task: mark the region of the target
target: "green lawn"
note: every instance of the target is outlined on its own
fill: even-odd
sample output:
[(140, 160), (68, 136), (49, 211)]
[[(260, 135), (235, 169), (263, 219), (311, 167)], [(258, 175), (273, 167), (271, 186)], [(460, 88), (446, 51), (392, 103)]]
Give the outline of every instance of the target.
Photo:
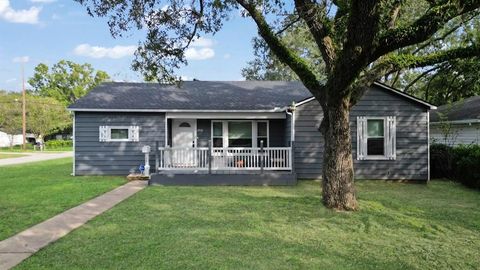
[(0, 159), (14, 158), (26, 156), (27, 155), (17, 154), (12, 154), (0, 153)]
[[(26, 149), (22, 149), (22, 145), (17, 145), (13, 147), (0, 147), (0, 152), (40, 152), (39, 150), (34, 150), (34, 146), (31, 144), (26, 144)], [(42, 151), (43, 153), (58, 152), (62, 152), (73, 151), (73, 147), (57, 147), (53, 148), (49, 147)]]
[(380, 181), (357, 181), (361, 211), (355, 213), (335, 212), (326, 209), (321, 205), (319, 183), (306, 181), (294, 187), (149, 187), (28, 259), (17, 268), (22, 269), (244, 269), (474, 269), (480, 266), (480, 193), (450, 182), (434, 181), (427, 185), (396, 183)]
[(89, 199), (106, 192), (116, 187), (125, 182), (124, 177), (74, 177), (70, 176), (72, 169), (71, 158), (67, 158), (29, 164), (0, 167), (0, 240), (4, 239), (29, 227), (77, 205)]

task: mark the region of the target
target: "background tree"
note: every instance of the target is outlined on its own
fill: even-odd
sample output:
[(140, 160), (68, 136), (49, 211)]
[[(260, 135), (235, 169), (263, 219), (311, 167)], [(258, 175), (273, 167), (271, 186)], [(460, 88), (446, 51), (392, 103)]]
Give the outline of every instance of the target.
[(35, 94), (46, 97), (51, 97), (61, 102), (66, 105), (69, 105), (87, 93), (94, 87), (100, 83), (110, 79), (109, 75), (105, 72), (100, 70), (96, 70), (89, 64), (78, 64), (71, 61), (61, 60), (50, 68), (46, 65), (42, 63), (35, 67), (35, 72), (32, 78), (27, 81), (32, 87)]
[(72, 125), (72, 119), (70, 113), (66, 109), (65, 105), (53, 98), (47, 97), (43, 97), (32, 95), (27, 95), (27, 105), (26, 109), (27, 113), (27, 130), (32, 133), (43, 138), (46, 136), (62, 130)]
[[(148, 77), (174, 78), (174, 71), (182, 65), (186, 64), (185, 51), (200, 34), (212, 34), (220, 30), (225, 20), (241, 11), (257, 25), (259, 35), (279, 60), (290, 68), (316, 99), (322, 108), (324, 117), (319, 129), (325, 140), (322, 181), (323, 203), (328, 207), (343, 210), (354, 210), (358, 208), (355, 191), (349, 116), (350, 109), (361, 98), (372, 82), (400, 70), (426, 67), (452, 60), (480, 55), (480, 48), (474, 40), (455, 48), (438, 50), (419, 54), (403, 49), (414, 45), (433, 42), (431, 38), (452, 20), (461, 16), (468, 16), (479, 9), (480, 0), (422, 0), (424, 7), (414, 14), (407, 12), (413, 0), (296, 0), (292, 2), (273, 0), (173, 0), (165, 1), (147, 0), (139, 1), (117, 0), (75, 0), (86, 6), (89, 14), (109, 18), (110, 31), (115, 37), (133, 28), (146, 29), (146, 40), (142, 42), (136, 52), (133, 67)], [(318, 48), (325, 67), (326, 80), (322, 80), (302, 55), (285, 44), (278, 33), (298, 20), (307, 25), (309, 34)], [(292, 18), (292, 23), (286, 23), (285, 18)]]
[[(480, 94), (480, 60), (478, 56), (466, 59), (453, 59), (427, 67), (402, 70), (380, 79), (385, 83), (402, 90), (408, 93), (437, 105), (442, 105)], [(480, 17), (476, 11), (467, 16), (461, 16), (452, 20), (440, 31), (436, 33), (425, 43), (404, 48), (402, 53), (407, 50), (421, 54), (422, 51), (431, 52), (445, 48), (454, 48), (465, 45), (470, 40), (477, 42), (480, 37)], [(242, 71), (242, 75), (248, 80), (285, 80), (290, 81), (299, 79), (294, 72), (277, 58), (260, 37), (256, 37), (252, 40), (254, 52), (254, 59), (248, 62), (246, 67)], [(299, 53), (306, 54), (305, 60), (311, 63), (312, 59), (319, 60), (318, 53), (311, 53), (319, 50), (315, 45), (315, 41), (308, 37), (308, 29), (305, 24), (297, 22), (280, 35), (282, 42)], [(425, 2), (419, 1), (408, 2), (408, 8), (398, 12), (409, 12), (398, 18), (399, 22), (411, 20), (411, 14), (416, 14), (425, 8)], [(323, 70), (319, 70), (318, 77), (322, 75)]]
[[(424, 99), (437, 105), (441, 105), (457, 101), (467, 97), (480, 94), (480, 80), (477, 79), (480, 75), (480, 59), (477, 55), (473, 57), (464, 59), (450, 59), (447, 61), (431, 63), (431, 65), (414, 69), (402, 69), (390, 74), (384, 78), (385, 83), (403, 90), (408, 93)], [(402, 53), (408, 52), (416, 55), (427, 55), (440, 50), (460, 48), (472, 44), (477, 44), (480, 40), (480, 33), (478, 30), (480, 27), (480, 10), (475, 10), (451, 20), (440, 30), (425, 42), (408, 47), (402, 49)], [(421, 6), (420, 2), (413, 2), (411, 6), (411, 12), (415, 12)]]
[(22, 132), (22, 110), (21, 95), (16, 93), (8, 93), (5, 91), (0, 91), (0, 130), (8, 134), (10, 142), (10, 147), (13, 147), (13, 136)]
[[(242, 75), (248, 80), (274, 80), (293, 81), (298, 80), (298, 76), (288, 66), (278, 59), (261, 37), (255, 37), (252, 41), (254, 52), (254, 59), (248, 62), (246, 67), (242, 69)], [(286, 24), (290, 26), (280, 30), (277, 34), (281, 39), (283, 43), (302, 57), (309, 66), (310, 69), (314, 70), (319, 79), (325, 79), (325, 67), (320, 52), (308, 30), (307, 26), (300, 21), (292, 21), (292, 18), (287, 18)]]

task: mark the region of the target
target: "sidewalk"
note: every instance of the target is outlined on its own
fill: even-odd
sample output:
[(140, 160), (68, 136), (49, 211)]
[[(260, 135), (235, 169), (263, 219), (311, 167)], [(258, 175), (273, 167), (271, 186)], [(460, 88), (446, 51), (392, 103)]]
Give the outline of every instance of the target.
[(68, 210), (11, 237), (0, 242), (0, 270), (12, 268), (42, 248), (64, 236), (73, 230), (81, 226), (91, 219), (99, 215), (146, 187), (148, 181), (133, 181), (73, 208)]
[(3, 166), (19, 164), (34, 162), (49, 160), (69, 157), (73, 157), (73, 152), (50, 153), (39, 153), (31, 152), (33, 153), (27, 152), (29, 153), (18, 153), (23, 155), (27, 155), (28, 156), (16, 157), (8, 158), (4, 159), (0, 159), (0, 166)]

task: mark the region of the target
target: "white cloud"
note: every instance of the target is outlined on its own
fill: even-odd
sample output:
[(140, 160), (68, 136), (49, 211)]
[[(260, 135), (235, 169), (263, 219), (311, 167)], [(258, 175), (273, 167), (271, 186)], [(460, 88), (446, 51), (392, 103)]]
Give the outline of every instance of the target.
[(16, 81), (18, 79), (14, 78), (9, 78), (11, 79), (8, 79), (4, 82), (8, 83), (11, 83)]
[(55, 2), (58, 0), (29, 0), (33, 3), (41, 3), (46, 4)]
[(213, 49), (211, 48), (188, 48), (185, 52), (185, 56), (187, 60), (204, 60), (209, 59), (214, 57), (215, 53)]
[(38, 19), (41, 8), (37, 7), (31, 7), (28, 9), (14, 10), (10, 5), (10, 0), (0, 0), (0, 18), (8, 22), (17, 23), (36, 24), (40, 21)]
[(185, 56), (187, 60), (204, 60), (212, 58), (215, 56), (215, 52), (213, 48), (211, 47), (214, 45), (214, 41), (210, 39), (201, 37), (197, 39), (192, 41), (189, 48), (185, 51)]
[(112, 47), (91, 46), (90, 44), (81, 44), (74, 48), (74, 53), (77, 55), (89, 57), (94, 58), (107, 58), (118, 59), (127, 56), (133, 55), (137, 47), (133, 45), (129, 46), (121, 46), (119, 45)]
[(228, 53), (227, 53), (223, 55), (223, 58), (226, 59), (230, 59), (231, 57), (232, 56)]
[(200, 37), (197, 39), (193, 40), (190, 46), (195, 47), (212, 47), (214, 43), (215, 42), (211, 39)]
[(12, 62), (17, 63), (24, 63), (29, 62), (29, 56), (21, 56), (17, 57), (14, 57), (12, 60)]

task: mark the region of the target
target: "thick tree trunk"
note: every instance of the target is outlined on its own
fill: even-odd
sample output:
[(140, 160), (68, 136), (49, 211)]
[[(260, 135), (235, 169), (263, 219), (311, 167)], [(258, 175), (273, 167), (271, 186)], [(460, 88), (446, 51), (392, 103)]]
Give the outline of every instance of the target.
[(327, 112), (324, 113), (324, 120), (322, 132), (325, 140), (325, 145), (323, 165), (323, 202), (326, 207), (341, 210), (357, 210), (358, 206), (356, 198), (354, 183), (354, 175), (352, 155), (352, 147), (349, 123), (349, 99), (344, 99), (336, 104), (329, 104), (327, 107)]

